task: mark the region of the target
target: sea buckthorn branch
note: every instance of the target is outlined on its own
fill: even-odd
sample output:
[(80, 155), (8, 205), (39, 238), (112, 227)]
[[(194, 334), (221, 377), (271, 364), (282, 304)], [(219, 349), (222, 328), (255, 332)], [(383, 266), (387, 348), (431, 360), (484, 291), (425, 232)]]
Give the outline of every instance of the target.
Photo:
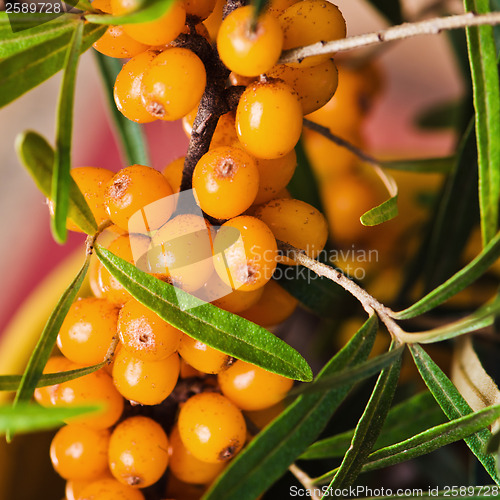
[(347, 291), (357, 299), (370, 316), (374, 311), (384, 324), (393, 338), (398, 339), (405, 336), (406, 332), (397, 324), (393, 318), (393, 311), (381, 303), (366, 291), (340, 271), (334, 268), (319, 262), (307, 256), (304, 251), (296, 248), (289, 244), (282, 241), (278, 241), (278, 248), (289, 258), (309, 269), (319, 276), (325, 277), (335, 282)]
[(434, 18), (412, 23), (404, 23), (387, 29), (365, 34), (353, 36), (342, 39), (326, 42), (318, 42), (314, 44), (284, 51), (277, 64), (282, 64), (302, 61), (304, 58), (319, 55), (336, 53), (398, 40), (402, 40), (421, 35), (437, 35), (443, 31), (476, 26), (500, 24), (500, 12), (494, 12), (483, 14), (470, 13)]
[(95, 242), (100, 234), (106, 229), (112, 225), (114, 223), (109, 219), (100, 224), (97, 230), (94, 235), (89, 235), (86, 239), (85, 245), (86, 249), (86, 255), (88, 256), (92, 255), (95, 243)]

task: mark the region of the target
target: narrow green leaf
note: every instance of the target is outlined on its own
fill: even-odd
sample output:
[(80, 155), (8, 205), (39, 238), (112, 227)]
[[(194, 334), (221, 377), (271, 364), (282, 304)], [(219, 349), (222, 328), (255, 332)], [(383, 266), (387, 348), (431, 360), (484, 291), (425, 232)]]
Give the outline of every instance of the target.
[[(46, 374), (42, 375), (37, 384), (36, 387), (44, 387), (62, 383), (79, 378), (94, 372), (105, 366), (106, 362), (103, 362), (98, 364), (87, 367), (66, 371)], [(0, 391), (14, 391), (18, 390), (22, 377), (21, 375), (0, 375)]]
[(400, 346), (392, 350), (362, 363), (354, 367), (350, 367), (329, 377), (325, 377), (320, 381), (318, 381), (314, 384), (304, 384), (292, 390), (288, 393), (287, 397), (292, 397), (301, 394), (309, 394), (313, 392), (328, 390), (338, 388), (347, 385), (351, 385), (366, 379), (379, 372), (399, 359), (405, 346)]
[(85, 17), (87, 21), (97, 24), (114, 25), (119, 25), (148, 22), (153, 21), (166, 13), (174, 2), (174, 0), (140, 0), (136, 3), (138, 8), (128, 14), (119, 16), (95, 14), (87, 14)]
[(486, 450), (487, 453), (498, 453), (500, 449), (500, 431), (496, 431), (492, 436), (489, 442), (488, 443)]
[[(432, 360), (428, 354), (417, 343), (409, 346), (411, 352), (416, 365), (424, 381), (449, 419), (453, 420), (471, 414), (473, 411), (450, 380)], [(491, 438), (491, 431), (484, 429), (466, 438), (465, 441), (471, 450), (484, 467), (496, 484), (500, 485), (500, 479), (497, 474), (495, 462), (494, 458), (484, 452), (488, 443)]]
[(98, 245), (94, 249), (98, 258), (116, 280), (123, 285), (135, 298), (172, 325), (196, 339), (225, 353), (283, 376), (303, 381), (309, 381), (313, 378), (311, 368), (300, 354), (287, 344), (267, 330), (241, 317), (218, 308), (195, 297), (142, 271)]
[(375, 470), (404, 462), (431, 452), (446, 445), (466, 438), (484, 429), (500, 417), (500, 405), (486, 408), (435, 427), (433, 427), (415, 436), (397, 444), (376, 451), (370, 455), (368, 460), (363, 468), (363, 472)]
[(398, 208), (397, 203), (398, 197), (397, 195), (388, 199), (381, 204), (375, 207), (363, 214), (360, 218), (361, 223), (366, 226), (374, 226), (382, 223), (392, 219), (398, 215)]
[(403, 341), (409, 343), (433, 343), (457, 337), (466, 333), (490, 326), (494, 323), (496, 317), (500, 312), (500, 295), (494, 301), (483, 306), (473, 313), (462, 319), (437, 328), (422, 332), (402, 333), (399, 338)]
[[(246, 447), (229, 465), (217, 479), (205, 496), (205, 500), (226, 500), (238, 498), (240, 500), (253, 500), (285, 473), (288, 467), (318, 436), (334, 412), (349, 392), (349, 388), (345, 386), (339, 389), (300, 396), (277, 418), (255, 437)], [(349, 366), (355, 365), (366, 359), (371, 349), (377, 332), (378, 322), (376, 317), (372, 315), (344, 348), (327, 363), (313, 384)]]
[(52, 182), (51, 196), (54, 206), (54, 215), (52, 219), (52, 232), (55, 239), (60, 243), (64, 243), (67, 238), (67, 229), (66, 225), (69, 205), (69, 194), (71, 159), (71, 148), (73, 124), (73, 109), (77, 67), (82, 43), (84, 23), (80, 20), (74, 31), (64, 64), (64, 70), (58, 105), (56, 128), (56, 146)]
[(71, 407), (61, 408), (62, 407), (47, 408), (36, 405), (23, 404), (16, 407), (12, 406), (6, 406), (0, 407), (0, 435), (10, 432), (14, 432), (19, 433), (46, 430), (59, 427), (63, 425), (66, 419), (96, 412), (101, 408), (94, 406)]
[(50, 316), (43, 330), (39, 340), (31, 356), (26, 369), (22, 377), (14, 402), (15, 407), (29, 401), (42, 375), (43, 370), (50, 356), (56, 341), (57, 335), (65, 317), (78, 292), (84, 279), (90, 263), (90, 256), (87, 256), (84, 264), (79, 272), (73, 281), (62, 295)]
[(123, 66), (122, 62), (118, 59), (108, 57), (96, 51), (94, 53), (96, 57), (99, 69), (103, 80), (105, 92), (108, 100), (109, 107), (120, 141), (121, 148), (127, 164), (131, 165), (135, 164), (150, 165), (150, 161), (143, 126), (128, 119), (117, 109), (114, 99), (113, 92), (114, 84), (117, 76)]
[[(8, 57), (38, 45), (43, 42), (56, 38), (65, 32), (74, 30), (75, 26), (78, 21), (78, 17), (73, 14), (65, 14), (49, 22), (45, 22), (45, 16), (38, 14), (10, 14), (8, 15), (4, 12), (0, 12), (0, 59)], [(20, 31), (12, 31), (11, 24), (15, 24), (19, 29), (24, 25), (28, 26), (36, 23), (39, 18), (40, 25)]]
[[(483, 247), (491, 241), (498, 229), (500, 187), (500, 90), (495, 43), (492, 26), (466, 28), (467, 39), (473, 86), (474, 105), (476, 112), (476, 133), (478, 144), (479, 199)], [(466, 11), (480, 14), (490, 12), (489, 0), (464, 0)]]
[(449, 173), (453, 168), (456, 161), (454, 156), (449, 156), (446, 157), (399, 160), (385, 161), (381, 163), (384, 168), (401, 171), (419, 173)]
[(500, 231), (487, 245), (475, 259), (441, 285), (408, 308), (394, 314), (394, 318), (399, 319), (407, 319), (415, 317), (424, 313), (436, 307), (468, 286), (478, 278), (497, 260), (500, 255)]
[[(51, 77), (63, 68), (66, 54), (72, 38), (72, 32), (68, 31), (54, 39), (46, 41), (28, 49), (6, 58), (0, 61), (0, 107), (4, 106)], [(87, 23), (84, 28), (83, 40), (81, 49), (82, 53), (90, 47), (105, 31), (105, 27)]]
[[(397, 405), (390, 410), (384, 423), (381, 433), (374, 446), (375, 449), (383, 448), (407, 439), (433, 426), (446, 422), (446, 418), (430, 392), (425, 391)], [(310, 446), (299, 458), (302, 460), (336, 458), (344, 456), (348, 449), (354, 434), (354, 429), (319, 441)]]
[(301, 200), (313, 206), (322, 212), (322, 205), (317, 182), (305, 150), (302, 138), (296, 145), (295, 150), (297, 157), (297, 166), (293, 176), (287, 187), (293, 197)]
[(254, 19), (255, 21), (258, 17), (265, 9), (269, 4), (269, 0), (252, 0), (250, 4), (254, 6), (255, 10), (254, 11)]
[(418, 127), (424, 129), (437, 130), (451, 128), (456, 129), (457, 125), (461, 123), (463, 119), (464, 107), (463, 99), (444, 102), (434, 106), (430, 109), (425, 109), (417, 115), (415, 122)]
[[(40, 191), (48, 198), (50, 198), (52, 182), (54, 159), (54, 152), (52, 148), (42, 136), (35, 132), (27, 131), (18, 135), (16, 139), (15, 146), (19, 157), (26, 168), (33, 178)], [(83, 195), (75, 182), (70, 177), (69, 198), (69, 207), (68, 216), (74, 222), (87, 234), (94, 234), (97, 230), (97, 225), (94, 217)]]
[(392, 402), (397, 384), (401, 367), (401, 359), (402, 349), (397, 349), (398, 357), (396, 362), (383, 370), (378, 379), (369, 401), (356, 427), (350, 447), (343, 459), (342, 463), (323, 496), (328, 496), (328, 491), (352, 485), (358, 476), (379, 435)]

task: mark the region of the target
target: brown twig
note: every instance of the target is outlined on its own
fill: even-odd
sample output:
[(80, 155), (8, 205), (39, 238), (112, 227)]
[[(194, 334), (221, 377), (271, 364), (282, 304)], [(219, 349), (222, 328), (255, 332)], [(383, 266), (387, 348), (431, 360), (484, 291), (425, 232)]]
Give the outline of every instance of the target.
[(288, 50), (283, 52), (278, 64), (294, 62), (299, 62), (305, 58), (317, 55), (331, 54), (384, 43), (392, 41), (401, 40), (420, 35), (436, 35), (443, 31), (483, 25), (495, 25), (500, 24), (500, 12), (493, 12), (485, 14), (468, 13), (444, 17), (439, 17), (413, 23), (406, 23), (370, 33), (349, 37), (343, 39), (326, 42), (320, 42), (307, 46)]
[[(314, 484), (312, 479), (301, 469), (294, 463), (289, 466), (289, 470), (295, 477), (304, 487), (308, 492), (308, 497), (316, 500), (320, 500), (320, 496), (318, 496), (315, 492)], [(318, 488), (315, 489), (318, 490)]]

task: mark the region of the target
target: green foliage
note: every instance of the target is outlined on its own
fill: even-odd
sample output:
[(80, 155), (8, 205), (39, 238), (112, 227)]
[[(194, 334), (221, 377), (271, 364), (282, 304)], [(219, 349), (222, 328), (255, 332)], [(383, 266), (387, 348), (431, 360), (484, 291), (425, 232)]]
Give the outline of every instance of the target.
[(218, 308), (195, 297), (142, 271), (103, 248), (97, 245), (95, 251), (97, 256), (110, 273), (139, 301), (144, 304), (167, 322), (196, 339), (227, 354), (254, 364), (274, 373), (298, 380), (311, 381), (312, 373), (308, 364), (298, 352), (267, 330), (241, 317)]
[(361, 223), (366, 226), (373, 226), (381, 224), (392, 219), (398, 215), (398, 208), (397, 204), (398, 196), (396, 195), (390, 198), (362, 215), (360, 219)]

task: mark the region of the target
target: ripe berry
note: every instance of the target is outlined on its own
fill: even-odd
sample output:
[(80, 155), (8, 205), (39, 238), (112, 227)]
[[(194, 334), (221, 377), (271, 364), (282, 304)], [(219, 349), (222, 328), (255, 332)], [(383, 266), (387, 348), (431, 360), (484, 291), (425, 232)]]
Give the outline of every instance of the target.
[(249, 152), (259, 158), (271, 159), (286, 155), (294, 148), (300, 137), (302, 129), (302, 109), (295, 93), (289, 86), (279, 80), (271, 80), (265, 83), (254, 83), (247, 87), (243, 93), (238, 104), (236, 115), (236, 128), (239, 140)]
[(202, 286), (213, 273), (211, 225), (203, 217), (192, 214), (182, 214), (175, 217), (158, 230), (153, 237), (151, 246), (147, 255), (150, 271), (163, 279), (188, 292), (193, 292)]
[[(328, 234), (328, 229), (325, 217), (314, 207), (302, 201), (294, 199), (275, 199), (257, 208), (254, 216), (263, 221), (270, 229), (273, 233), (276, 239), (283, 241), (297, 248), (304, 250), (309, 257), (316, 258), (318, 254), (323, 248), (327, 240)], [(294, 261), (286, 257), (280, 257), (280, 261), (287, 264), (293, 265)]]
[[(149, 22), (125, 25), (124, 30), (129, 36), (142, 43), (155, 46), (168, 44), (178, 36), (184, 28), (186, 13), (180, 2), (176, 1), (170, 7), (164, 15), (158, 19)], [(112, 11), (114, 15), (122, 15), (137, 9), (140, 5), (139, 0), (111, 0)]]
[(72, 304), (58, 334), (57, 344), (62, 353), (73, 362), (85, 365), (97, 364), (103, 361), (111, 344), (116, 332), (119, 311), (116, 305), (104, 299), (90, 298), (84, 298), (76, 301)]
[(293, 380), (284, 377), (267, 371), (254, 365), (238, 360), (226, 371), (218, 375), (218, 380), (222, 393), (239, 408), (243, 410), (259, 410), (273, 406), (284, 398), (293, 385)]
[(63, 427), (57, 432), (52, 441), (50, 449), (50, 455), (54, 468), (59, 475), (66, 479), (88, 480), (96, 478), (106, 473), (108, 465), (108, 449), (110, 434), (109, 430), (95, 430), (87, 427), (74, 424), (70, 424)]
[(217, 0), (183, 0), (183, 6), (186, 12), (186, 14), (195, 18), (200, 21), (207, 19), (213, 11)]
[(142, 91), (143, 101), (148, 112), (156, 118), (168, 121), (173, 121), (181, 118), (193, 109), (201, 99), (206, 86), (206, 74), (204, 65), (198, 56), (188, 49), (172, 47), (165, 50), (154, 59), (145, 71), (142, 81)]
[(254, 305), (248, 309), (240, 313), (241, 316), (255, 323), (265, 327), (270, 327), (280, 324), (293, 314), (296, 308), (298, 303), (297, 299), (290, 294), (285, 290), (275, 281), (271, 279), (263, 288), (263, 294), (259, 301)]
[(115, 358), (113, 369), (113, 381), (118, 391), (127, 399), (135, 403), (146, 405), (155, 405), (160, 403), (166, 399), (172, 392), (176, 384), (178, 377), (180, 368), (178, 355), (175, 353), (165, 359), (158, 361), (144, 361), (132, 355), (123, 347), (118, 353)]
[(179, 352), (182, 358), (194, 368), (204, 373), (215, 374), (219, 373), (229, 367), (233, 361), (232, 357), (205, 344), (185, 334), (182, 337)]
[[(57, 373), (70, 370), (74, 368), (74, 364), (66, 358), (62, 356), (54, 356), (49, 359), (44, 368), (43, 372), (44, 374)], [(37, 388), (36, 387), (34, 394), (35, 400), (41, 405), (45, 407), (52, 406), (52, 401), (53, 395), (59, 386), (59, 384)]]
[(249, 291), (257, 289), (265, 285), (271, 278), (276, 267), (277, 251), (277, 245), (272, 232), (262, 221), (250, 216), (239, 216), (223, 224), (214, 241), (214, 258), (216, 271), (220, 278), (233, 289), (244, 291)]
[(279, 65), (274, 67), (265, 74), (270, 77), (281, 79), (295, 91), (302, 107), (302, 111), (304, 115), (314, 112), (326, 104), (335, 94), (338, 84), (338, 72), (333, 60), (330, 59), (315, 66), (305, 67), (293, 67), (286, 65)]
[(132, 299), (124, 305), (120, 311), (118, 322), (118, 332), (123, 348), (130, 352), (134, 356), (145, 361), (157, 361), (167, 358), (178, 350), (182, 333), (162, 319), (152, 311), (140, 303), (136, 300)]
[(279, 59), (283, 42), (283, 34), (278, 20), (272, 14), (264, 13), (255, 20), (255, 7), (250, 5), (235, 9), (223, 21), (220, 27), (217, 38), (217, 49), (224, 64), (232, 71), (244, 76), (257, 76), (269, 70)]
[(168, 463), (168, 437), (160, 425), (150, 418), (142, 416), (135, 416), (125, 420), (118, 425), (112, 433), (109, 445), (109, 465), (112, 474), (120, 483), (137, 488), (143, 488), (151, 485), (158, 481), (165, 471)]
[(229, 287), (216, 275), (210, 282), (208, 286), (209, 290), (208, 297), (217, 297), (210, 300), (210, 302), (220, 308), (233, 313), (240, 313), (250, 308), (259, 301), (263, 293), (265, 286), (252, 291), (231, 290), (227, 288)]
[(107, 478), (98, 480), (85, 487), (78, 498), (78, 500), (145, 500), (144, 495), (139, 491), (129, 486), (123, 484), (114, 479)]
[(171, 162), (164, 168), (162, 172), (165, 177), (175, 193), (179, 193), (182, 180), (182, 174), (184, 165), (185, 157), (183, 156)]
[(204, 462), (198, 459), (186, 448), (182, 442), (177, 425), (175, 425), (171, 433), (169, 440), (169, 471), (173, 474), (180, 480), (189, 484), (205, 484), (209, 483), (218, 476), (225, 466), (225, 462), (215, 463)]
[(182, 407), (179, 414), (178, 425), (180, 437), (186, 449), (191, 452), (193, 456), (204, 462), (215, 463), (228, 461), (239, 452), (244, 444), (246, 436), (246, 425), (240, 410), (226, 398), (219, 394), (205, 392), (191, 397)]
[[(232, 146), (239, 143), (235, 127), (235, 111), (230, 111), (230, 112), (223, 114), (219, 119), (210, 144), (210, 149), (222, 146)], [(192, 127), (198, 110), (198, 106), (189, 113), (183, 117), (182, 122), (184, 130), (188, 137), (190, 137), (192, 132)]]
[(158, 49), (150, 49), (134, 57), (123, 66), (115, 81), (114, 90), (114, 100), (118, 110), (127, 118), (138, 123), (148, 123), (156, 120), (146, 109), (142, 100), (141, 88), (142, 78), (147, 67), (152, 61), (161, 51)]
[(168, 220), (174, 209), (174, 202), (170, 197), (173, 193), (172, 189), (163, 175), (153, 168), (141, 165), (133, 165), (120, 170), (108, 184), (105, 197), (105, 206), (112, 221), (125, 231), (129, 231), (129, 222), (132, 216), (137, 213), (132, 222), (131, 232), (141, 232), (145, 229), (150, 231), (158, 228)]
[[(290, 6), (280, 15), (279, 19), (284, 35), (283, 49), (285, 50), (313, 44), (320, 41), (328, 41), (345, 38), (346, 34), (346, 26), (345, 21), (338, 7), (326, 0), (303, 0)], [(327, 54), (304, 58), (300, 63), (291, 63), (290, 65), (303, 67), (316, 65), (327, 60), (330, 56)]]
[(238, 216), (251, 206), (257, 194), (259, 185), (259, 172), (252, 157), (242, 149), (234, 147), (220, 147), (209, 150), (198, 162), (193, 173), (193, 188), (200, 208), (210, 216), (221, 219), (228, 219)]

